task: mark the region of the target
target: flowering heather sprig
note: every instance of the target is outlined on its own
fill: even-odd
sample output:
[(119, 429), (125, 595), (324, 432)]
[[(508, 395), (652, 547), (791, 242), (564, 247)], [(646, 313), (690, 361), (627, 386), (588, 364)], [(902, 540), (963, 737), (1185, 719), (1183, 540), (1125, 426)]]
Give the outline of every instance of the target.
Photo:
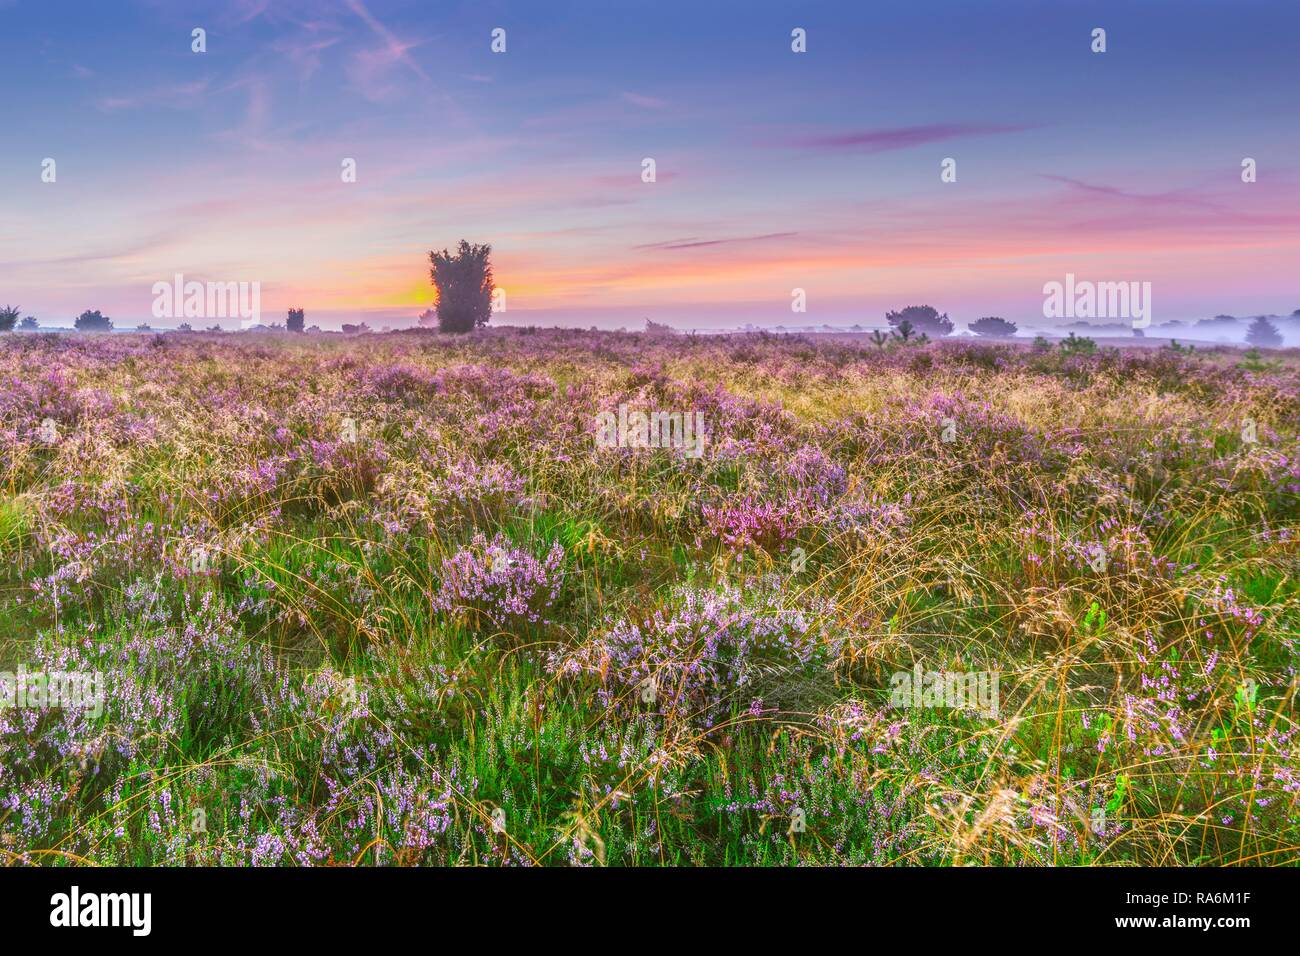
[(1221, 581), (1216, 582), (1212, 590), (1204, 599), (1207, 606), (1218, 618), (1220, 624), (1230, 624), (1240, 629), (1242, 639), (1249, 641), (1257, 634), (1263, 623), (1263, 615), (1260, 610), (1244, 602), (1235, 589)]
[(781, 463), (781, 469), (786, 477), (817, 503), (826, 504), (843, 495), (848, 486), (847, 468), (842, 464), (836, 461), (817, 445), (805, 444), (797, 450), (786, 460)]
[(825, 674), (838, 656), (840, 641), (815, 627), (808, 611), (781, 608), (773, 595), (746, 596), (733, 587), (714, 592), (683, 587), (672, 594), (666, 604), (641, 622), (618, 620), (596, 639), (570, 653), (552, 657), (551, 668), (559, 674), (600, 674), (599, 698), (606, 707), (631, 711), (650, 705), (650, 710), (712, 728), (734, 705), (744, 705), (768, 691), (774, 683), (796, 683)]
[(439, 587), (432, 600), (433, 609), (448, 612), (478, 611), (497, 627), (543, 623), (543, 616), (558, 598), (563, 578), (564, 550), (558, 541), (554, 543), (545, 558), (538, 560), (528, 550), (514, 546), (508, 538), (499, 533), (491, 542), (479, 533), (469, 545), (443, 561), (438, 573)]
[(776, 551), (783, 542), (795, 537), (801, 523), (800, 517), (801, 507), (793, 498), (780, 501), (763, 500), (753, 495), (746, 495), (719, 505), (704, 505), (702, 511), (708, 536), (721, 540), (729, 549), (740, 550), (751, 547), (761, 547)]
[(875, 495), (850, 495), (836, 501), (818, 518), (832, 534), (846, 533), (861, 536), (872, 541), (885, 537), (896, 536), (911, 526), (912, 495), (908, 493), (903, 495), (900, 501), (889, 501)]

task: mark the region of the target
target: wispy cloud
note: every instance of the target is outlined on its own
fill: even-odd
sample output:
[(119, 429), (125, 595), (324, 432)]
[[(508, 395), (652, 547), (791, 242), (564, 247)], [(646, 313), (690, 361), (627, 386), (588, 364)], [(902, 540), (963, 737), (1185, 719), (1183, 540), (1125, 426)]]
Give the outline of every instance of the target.
[(234, 0), (231, 11), (234, 25), (242, 24), (253, 20), (265, 13), (270, 4), (270, 0)]
[(221, 93), (242, 92), (247, 97), (241, 121), (237, 126), (216, 134), (217, 139), (227, 141), (243, 148), (265, 151), (272, 149), (273, 145), (266, 139), (271, 126), (272, 104), (272, 83), (266, 76), (250, 73), (213, 92)]
[(1102, 197), (1158, 206), (1188, 206), (1215, 209), (1225, 208), (1222, 205), (1194, 195), (1187, 189), (1148, 193), (1135, 192), (1108, 185), (1088, 182), (1065, 176), (1044, 173), (1041, 178), (1066, 185), (1073, 191), (1086, 194), (1093, 198)]
[(322, 53), (340, 42), (340, 37), (312, 38), (295, 37), (279, 39), (272, 45), (272, 49), (286, 59), (297, 69), (300, 80), (307, 81), (320, 69)]
[(110, 112), (149, 107), (162, 107), (174, 109), (187, 109), (199, 104), (208, 92), (211, 84), (207, 78), (191, 82), (176, 84), (166, 84), (129, 95), (103, 97), (97, 101), (98, 108), (105, 112)]
[(926, 144), (962, 138), (1016, 133), (1038, 128), (1032, 125), (1008, 125), (947, 123), (867, 130), (792, 139), (779, 145), (822, 150), (840, 150), (872, 153), (903, 149)]
[(669, 104), (665, 100), (658, 98), (639, 94), (632, 92), (624, 92), (622, 95), (623, 100), (633, 105), (645, 108), (658, 110), (667, 108)]
[(429, 77), (416, 61), (408, 55), (408, 51), (418, 46), (419, 42), (401, 40), (373, 16), (361, 0), (346, 0), (346, 4), (384, 43), (382, 50), (369, 52), (368, 61), (372, 67), (390, 63), (401, 63), (422, 79), (428, 81)]
[(647, 250), (679, 250), (759, 242), (795, 237), (798, 232), (779, 232), (752, 236), (715, 239), (708, 239), (690, 238), (638, 245), (633, 248)]

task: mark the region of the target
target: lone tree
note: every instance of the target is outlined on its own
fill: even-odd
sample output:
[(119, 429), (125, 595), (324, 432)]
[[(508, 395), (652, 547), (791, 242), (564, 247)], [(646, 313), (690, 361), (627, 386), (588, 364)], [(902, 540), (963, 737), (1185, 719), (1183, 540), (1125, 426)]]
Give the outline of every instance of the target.
[(1283, 346), (1283, 338), (1274, 324), (1262, 315), (1255, 318), (1249, 327), (1246, 334), (1246, 342), (1257, 347), (1266, 347), (1277, 348)]
[(289, 332), (298, 333), (303, 333), (305, 328), (305, 310), (298, 308), (289, 308), (286, 323), (286, 327)]
[(906, 321), (918, 332), (934, 337), (946, 336), (952, 333), (954, 326), (946, 313), (942, 314), (928, 304), (919, 306), (909, 306), (900, 311), (891, 311), (886, 314), (886, 318), (890, 325), (896, 328)]
[(105, 316), (98, 310), (91, 311), (87, 310), (80, 315), (75, 321), (74, 326), (78, 331), (112, 331), (113, 326), (110, 318)]
[(7, 332), (12, 330), (18, 322), (21, 311), (19, 307), (12, 307), (7, 305), (2, 309), (0, 309), (0, 332)]
[(32, 316), (25, 316), (19, 324), (19, 328), (29, 331), (35, 331), (38, 327), (38, 322), (36, 318)]
[(444, 332), (467, 332), (487, 324), (490, 317), (493, 279), (489, 258), (491, 249), (489, 244), (476, 245), (461, 239), (456, 253), (452, 254), (445, 249), (441, 252), (430, 252), (431, 280), (437, 291), (437, 313), (440, 330)]
[(970, 331), (981, 337), (1008, 338), (1015, 336), (1018, 326), (1014, 323), (999, 317), (985, 317), (967, 325)]

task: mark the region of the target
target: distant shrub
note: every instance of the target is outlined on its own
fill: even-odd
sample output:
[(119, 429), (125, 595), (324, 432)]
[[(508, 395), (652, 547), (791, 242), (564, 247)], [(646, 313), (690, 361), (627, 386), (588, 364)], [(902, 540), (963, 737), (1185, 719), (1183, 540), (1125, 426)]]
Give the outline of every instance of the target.
[(29, 331), (35, 331), (38, 327), (38, 322), (34, 316), (25, 316), (19, 324), (19, 328)]
[(286, 327), (289, 332), (298, 333), (304, 332), (305, 324), (305, 310), (298, 308), (289, 308), (286, 323)]
[(1242, 356), (1242, 361), (1238, 362), (1238, 367), (1250, 371), (1258, 372), (1275, 371), (1281, 369), (1281, 362), (1277, 360), (1265, 360), (1262, 353), (1256, 348), (1252, 348), (1245, 351)]
[(989, 337), (1002, 338), (1013, 337), (1017, 332), (1018, 328), (1015, 323), (999, 317), (984, 317), (968, 325), (969, 330), (982, 337)]
[(903, 319), (891, 333), (892, 336), (901, 341), (905, 342), (924, 339), (926, 337), (920, 334), (913, 324), (908, 319)]
[(946, 314), (940, 314), (934, 307), (927, 305), (918, 306), (909, 306), (899, 311), (887, 312), (886, 318), (890, 325), (899, 329), (904, 322), (909, 323), (917, 332), (934, 337), (942, 337), (951, 334), (955, 326)]
[(1066, 355), (1092, 355), (1098, 350), (1095, 341), (1090, 338), (1078, 336), (1072, 331), (1067, 338), (1060, 341), (1059, 347)]
[(1257, 347), (1278, 348), (1283, 345), (1283, 339), (1276, 326), (1264, 316), (1258, 316), (1253, 320), (1246, 333), (1246, 341), (1250, 344)]
[(110, 318), (101, 314), (100, 310), (86, 310), (75, 321), (74, 326), (77, 330), (90, 332), (99, 331), (107, 332), (112, 331), (113, 325)]

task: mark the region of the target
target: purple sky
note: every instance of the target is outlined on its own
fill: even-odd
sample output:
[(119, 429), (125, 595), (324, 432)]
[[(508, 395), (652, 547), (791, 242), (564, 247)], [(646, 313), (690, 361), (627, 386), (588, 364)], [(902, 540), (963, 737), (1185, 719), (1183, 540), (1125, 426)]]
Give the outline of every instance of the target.
[[(682, 326), (879, 324), (886, 309), (928, 301), (962, 324), (988, 314), (1043, 325), (1043, 284), (1064, 279), (1151, 282), (1154, 321), (1300, 309), (1299, 4), (1173, 2), (619, 3), (443, 3), (354, 0), (77, 2), (0, 0), (0, 50), (9, 78), (0, 97), (0, 298), (55, 327), (90, 307), (127, 326), (152, 318), (153, 284), (181, 273), (193, 281), (260, 282), (263, 321), (279, 321), (292, 304), (325, 328), (364, 317), (372, 326), (410, 324), (432, 301), (426, 253), (464, 239), (490, 243), (507, 322), (639, 327), (643, 315)], [(207, 30), (207, 53), (191, 52), (193, 28)], [(793, 28), (807, 30), (807, 53), (791, 51)], [(956, 182), (940, 181), (943, 159), (956, 159)], [(805, 290), (807, 313), (791, 312), (792, 290)], [(1106, 29), (1106, 53), (1091, 52), (1095, 27)], [(1244, 158), (1257, 161), (1257, 182), (1242, 182)], [(343, 160), (356, 160), (357, 182), (342, 181)], [(506, 52), (490, 50), (496, 27), (506, 30)], [(645, 157), (656, 160), (656, 181), (641, 181)], [(56, 181), (42, 182), (44, 159), (56, 160)]]

